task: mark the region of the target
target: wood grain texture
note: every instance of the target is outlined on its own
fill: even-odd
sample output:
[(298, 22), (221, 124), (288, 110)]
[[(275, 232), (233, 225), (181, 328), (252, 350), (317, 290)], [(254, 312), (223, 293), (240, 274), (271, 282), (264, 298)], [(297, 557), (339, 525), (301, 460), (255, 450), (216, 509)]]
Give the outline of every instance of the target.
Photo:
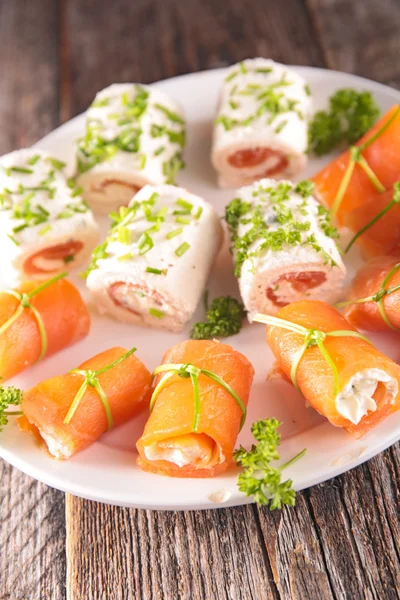
[(326, 64), (330, 68), (353, 73), (396, 86), (400, 86), (400, 65), (398, 58), (400, 51), (400, 3), (396, 0), (364, 0), (360, 1), (336, 0), (306, 0)]
[[(31, 144), (54, 128), (58, 123), (57, 112), (58, 99), (57, 80), (57, 17), (56, 6), (52, 0), (14, 1), (1, 0), (0, 5), (0, 38), (1, 42), (0, 65), (0, 154)], [(0, 600), (62, 600), (65, 596), (65, 524), (64, 495), (33, 480), (0, 460)]]

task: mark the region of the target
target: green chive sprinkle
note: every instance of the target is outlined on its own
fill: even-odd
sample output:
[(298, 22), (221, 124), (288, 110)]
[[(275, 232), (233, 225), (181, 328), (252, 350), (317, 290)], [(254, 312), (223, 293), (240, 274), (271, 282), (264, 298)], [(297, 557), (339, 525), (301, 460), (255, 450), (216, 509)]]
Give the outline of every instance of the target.
[(201, 216), (203, 211), (203, 207), (200, 206), (197, 211), (194, 217), (195, 217), (196, 220), (199, 220)]
[(149, 310), (149, 314), (159, 319), (162, 319), (165, 315), (166, 314), (162, 311), (158, 309), (154, 308), (150, 308)]
[(66, 163), (60, 160), (50, 157), (46, 159), (56, 170), (61, 170), (65, 168), (66, 164)]
[(67, 184), (70, 189), (74, 189), (76, 184), (76, 181), (74, 177), (71, 177), (67, 180)]
[(194, 205), (181, 198), (179, 198), (176, 202), (177, 205), (182, 207), (183, 208), (188, 211), (191, 211)]
[(51, 230), (51, 226), (49, 224), (44, 227), (38, 232), (38, 235), (42, 236), (46, 234), (47, 232)]
[(132, 253), (126, 253), (126, 254), (119, 256), (117, 260), (122, 262), (124, 261), (131, 260), (133, 257)]
[(27, 161), (29, 165), (35, 165), (38, 161), (40, 159), (40, 155), (38, 154), (36, 154)]
[(139, 169), (142, 170), (145, 168), (146, 162), (146, 155), (144, 154), (142, 154), (140, 158)]
[(64, 258), (63, 260), (65, 264), (68, 264), (74, 261), (75, 258), (74, 255), (69, 255), (65, 257)]
[(232, 81), (238, 74), (238, 71), (234, 71), (225, 77), (225, 81), (228, 82)]
[(131, 233), (130, 231), (127, 227), (122, 226), (118, 227), (117, 232), (118, 241), (122, 243), (122, 244), (129, 245), (131, 242)]
[(260, 68), (256, 68), (255, 71), (257, 73), (269, 73), (273, 71), (273, 69), (269, 67), (263, 67), (265, 68), (258, 67)]
[(232, 109), (235, 110), (239, 107), (239, 104), (236, 102), (232, 100), (230, 100), (229, 103)]
[(7, 233), (7, 237), (17, 246), (21, 245), (20, 244), (12, 235), (8, 234)]
[(83, 194), (83, 190), (84, 191), (82, 187), (75, 188), (71, 195), (71, 197), (75, 197), (80, 195)]
[(32, 174), (33, 172), (33, 170), (28, 168), (22, 167), (12, 167), (11, 166), (10, 171), (15, 172), (26, 174)]
[(151, 267), (147, 267), (146, 269), (146, 273), (151, 273), (157, 275), (161, 275), (166, 274), (165, 271), (166, 270), (163, 270)]
[(176, 219), (176, 223), (182, 224), (183, 225), (187, 225), (191, 222), (189, 218), (181, 216), (177, 216)]
[(145, 254), (153, 248), (154, 244), (152, 239), (147, 232), (143, 232), (143, 233), (140, 237), (137, 244), (139, 249), (139, 255), (141, 255)]
[(179, 257), (180, 257), (190, 248), (190, 244), (186, 242), (184, 242), (175, 250), (175, 254)]
[(172, 121), (178, 123), (183, 124), (185, 123), (183, 119), (176, 113), (170, 110), (166, 107), (160, 104), (157, 103), (153, 106), (162, 112)]
[(183, 228), (181, 227), (179, 228), (178, 228), (169, 232), (170, 233), (166, 234), (166, 239), (170, 240), (171, 239), (179, 235), (183, 232)]
[(154, 151), (154, 156), (158, 156), (165, 151), (165, 146), (161, 146)]
[(241, 72), (244, 74), (248, 73), (248, 70), (245, 64), (243, 63), (245, 62), (241, 62), (240, 64), (239, 62), (239, 67)]

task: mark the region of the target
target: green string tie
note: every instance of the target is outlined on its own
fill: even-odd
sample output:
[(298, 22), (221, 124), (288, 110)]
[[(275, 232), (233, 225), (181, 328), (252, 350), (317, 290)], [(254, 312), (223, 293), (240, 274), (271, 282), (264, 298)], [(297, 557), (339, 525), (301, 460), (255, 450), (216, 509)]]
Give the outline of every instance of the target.
[(94, 388), (103, 406), (106, 416), (108, 425), (107, 430), (110, 430), (113, 426), (113, 417), (108, 399), (99, 381), (98, 376), (114, 367), (122, 362), (136, 351), (136, 348), (133, 348), (108, 365), (97, 370), (91, 370), (75, 369), (70, 371), (69, 373), (83, 375), (84, 380), (73, 400), (63, 422), (68, 425), (71, 421), (88, 387)]
[(379, 290), (373, 295), (360, 299), (344, 301), (336, 304), (336, 308), (340, 308), (352, 304), (358, 304), (372, 302), (376, 302), (382, 318), (388, 327), (397, 332), (400, 332), (400, 329), (395, 327), (391, 322), (387, 314), (384, 304), (384, 298), (388, 295), (400, 290), (400, 285), (397, 285), (391, 288), (387, 289), (387, 285), (392, 277), (400, 268), (400, 263), (397, 263), (384, 279)]
[(150, 404), (150, 412), (154, 407), (157, 398), (166, 385), (169, 379), (175, 375), (177, 375), (182, 378), (191, 379), (194, 392), (194, 415), (192, 431), (197, 433), (200, 417), (200, 409), (201, 405), (199, 383), (198, 379), (200, 374), (204, 375), (217, 383), (227, 391), (234, 399), (242, 412), (242, 417), (240, 427), (241, 430), (245, 422), (247, 414), (246, 406), (238, 395), (229, 384), (216, 374), (211, 371), (197, 367), (189, 363), (184, 364), (165, 364), (156, 368), (153, 373), (154, 377), (163, 372), (164, 374), (156, 386), (153, 392)]
[(307, 349), (314, 346), (318, 347), (322, 355), (330, 367), (332, 371), (334, 379), (334, 394), (337, 395), (339, 391), (339, 384), (337, 367), (334, 362), (324, 344), (326, 337), (355, 337), (363, 340), (371, 344), (367, 338), (358, 332), (350, 330), (338, 330), (326, 332), (316, 329), (308, 329), (295, 323), (280, 318), (262, 314), (257, 314), (253, 319), (254, 321), (282, 328), (304, 336), (304, 342), (296, 352), (292, 362), (290, 375), (292, 383), (298, 391), (301, 391), (297, 381), (297, 373), (299, 365)]
[(57, 281), (67, 276), (69, 273), (64, 272), (47, 281), (28, 293), (21, 293), (11, 289), (7, 289), (0, 291), (3, 293), (14, 296), (20, 303), (13, 315), (0, 326), (0, 336), (6, 332), (18, 319), (24, 311), (26, 309), (31, 310), (36, 320), (41, 340), (41, 351), (37, 361), (42, 360), (46, 354), (48, 345), (48, 339), (43, 320), (39, 312), (31, 303), (32, 298)]
[(378, 139), (391, 124), (400, 112), (400, 104), (390, 119), (369, 139), (359, 147), (355, 146), (350, 146), (350, 159), (346, 170), (341, 181), (330, 211), (332, 219), (335, 217), (339, 209), (352, 177), (355, 166), (357, 164), (362, 168), (376, 190), (381, 193), (385, 192), (385, 188), (369, 165), (365, 158), (362, 156), (362, 152)]

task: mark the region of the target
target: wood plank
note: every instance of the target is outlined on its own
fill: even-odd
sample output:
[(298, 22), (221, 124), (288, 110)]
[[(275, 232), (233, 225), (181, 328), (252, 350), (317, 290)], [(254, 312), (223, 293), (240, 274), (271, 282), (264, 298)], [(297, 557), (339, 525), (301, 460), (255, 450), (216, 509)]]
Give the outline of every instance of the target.
[[(32, 2), (25, 0), (0, 0), (0, 36), (2, 48), (0, 55), (0, 124), (1, 128), (0, 145), (0, 154), (31, 144), (57, 125), (57, 23), (56, 4), (51, 0), (36, 0)], [(0, 596), (2, 600), (37, 599), (41, 598), (61, 600), (65, 597), (65, 537), (64, 498), (63, 494), (33, 480), (0, 460), (0, 508), (1, 518), (0, 541)]]
[(400, 597), (400, 527), (399, 523), (400, 505), (400, 481), (399, 477), (400, 444), (379, 455), (367, 463), (333, 480), (312, 488), (298, 495), (296, 507), (273, 513), (259, 508), (261, 527), (271, 562), (275, 581), (283, 599), (311, 598), (316, 600), (330, 598), (351, 600), (355, 598), (392, 599)]
[(292, 63), (323, 65), (323, 58), (310, 26), (307, 12), (301, 0), (262, 1), (258, 0), (227, 0), (223, 2), (190, 0), (136, 0), (132, 2), (125, 0), (113, 0), (112, 11), (107, 4), (92, 0), (64, 0), (62, 34), (64, 55), (62, 81), (68, 81), (61, 99), (63, 120), (84, 110), (98, 90), (114, 82), (139, 81), (145, 83), (189, 72), (226, 65), (250, 56), (261, 55)]
[(69, 564), (68, 577), (68, 587), (69, 597), (78, 599), (95, 598), (99, 600), (143, 600), (164, 598), (178, 600), (273, 600), (279, 597), (275, 589), (253, 507), (249, 506), (216, 511), (164, 512), (123, 509), (87, 501), (67, 495), (66, 512), (68, 526), (67, 547)]
[(396, 0), (365, 0), (361, 2), (344, 0), (305, 0), (313, 20), (325, 61), (330, 68), (353, 73), (396, 86), (400, 86), (400, 65), (398, 59), (400, 51), (400, 38), (398, 34), (400, 26), (400, 3)]

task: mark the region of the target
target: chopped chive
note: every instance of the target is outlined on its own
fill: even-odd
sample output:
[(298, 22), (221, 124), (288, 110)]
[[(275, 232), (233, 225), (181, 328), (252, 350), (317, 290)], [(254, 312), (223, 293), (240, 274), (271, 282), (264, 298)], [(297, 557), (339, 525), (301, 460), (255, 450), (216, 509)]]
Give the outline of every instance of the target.
[(235, 110), (239, 107), (239, 104), (236, 102), (232, 100), (230, 100), (229, 103), (232, 109)]
[(123, 244), (128, 245), (131, 243), (131, 234), (130, 230), (126, 227), (123, 226), (119, 226), (117, 230), (117, 237), (119, 242)]
[(307, 84), (304, 85), (304, 90), (307, 96), (311, 96), (311, 90), (309, 85)]
[(158, 156), (163, 152), (165, 151), (165, 146), (161, 146), (154, 151), (154, 156)]
[(105, 97), (106, 98), (98, 99), (94, 100), (92, 104), (91, 103), (91, 108), (104, 107), (108, 105), (109, 103), (109, 98)]
[(47, 232), (51, 230), (51, 226), (49, 224), (44, 227), (38, 232), (38, 235), (42, 236), (46, 234)]
[(183, 228), (181, 227), (174, 230), (173, 230), (166, 234), (166, 239), (170, 240), (171, 239), (179, 235), (183, 232)]
[(177, 216), (175, 220), (177, 221), (175, 222), (183, 225), (187, 225), (190, 224), (191, 220), (189, 218), (181, 216)]
[(82, 187), (75, 188), (71, 195), (71, 197), (75, 197), (80, 195), (83, 194), (83, 190), (84, 191)]
[(177, 205), (180, 206), (188, 211), (191, 211), (194, 205), (181, 198), (179, 198), (176, 202)]
[(203, 207), (200, 206), (197, 211), (195, 215), (194, 216), (195, 219), (198, 220), (199, 220), (201, 216), (203, 211)]
[(283, 120), (275, 129), (275, 133), (280, 133), (287, 124), (288, 122), (287, 120)]
[(149, 310), (149, 314), (159, 319), (162, 319), (165, 315), (166, 314), (162, 311), (158, 309), (154, 308), (150, 308)]
[(154, 192), (150, 197), (149, 199), (144, 202), (147, 202), (149, 204), (154, 205), (156, 200), (159, 198), (159, 194), (158, 192)]
[(20, 244), (11, 234), (7, 234), (7, 236), (16, 246), (20, 246)]
[(146, 270), (147, 273), (150, 273), (158, 275), (164, 275), (166, 274), (166, 270), (165, 269), (163, 270), (151, 267), (147, 267)]
[(22, 167), (16, 167), (14, 166), (9, 168), (10, 171), (15, 172), (27, 174), (32, 174), (33, 172), (33, 170), (28, 168)]
[(70, 189), (74, 189), (76, 184), (76, 181), (74, 177), (71, 177), (67, 179), (67, 184)]
[(137, 245), (139, 249), (139, 255), (141, 255), (145, 254), (152, 249), (154, 245), (153, 241), (151, 237), (147, 232), (143, 232), (138, 241)]
[(145, 168), (146, 162), (147, 159), (145, 154), (143, 154), (140, 156), (139, 169), (142, 170)]
[(45, 160), (48, 162), (57, 170), (61, 170), (65, 168), (66, 164), (66, 163), (60, 160), (56, 159), (52, 157), (50, 157)]
[(160, 231), (160, 220), (157, 220), (155, 224), (144, 231), (147, 233), (155, 233)]
[(36, 154), (27, 161), (29, 165), (35, 165), (38, 161), (40, 159), (40, 155), (38, 154)]
[(131, 260), (133, 258), (133, 254), (131, 253), (126, 253), (126, 254), (119, 256), (117, 260), (122, 262), (123, 261)]
[(240, 62), (239, 65), (240, 71), (244, 74), (248, 73), (248, 70), (245, 64), (243, 63), (245, 62)]
[(230, 96), (233, 96), (236, 92), (238, 87), (236, 83), (231, 89), (230, 92)]
[(178, 123), (183, 124), (185, 123), (183, 119), (176, 113), (172, 111), (166, 107), (158, 103), (155, 103), (154, 106), (156, 108), (162, 112), (172, 121)]
[(232, 81), (238, 74), (238, 71), (234, 71), (225, 77), (225, 81), (228, 82)]
[(179, 257), (180, 257), (190, 248), (190, 244), (186, 242), (184, 242), (175, 250), (175, 254)]
[(24, 223), (20, 225), (13, 228), (12, 230), (14, 234), (16, 234), (20, 232), (28, 227), (28, 224), (26, 223)]
[(175, 216), (178, 215), (186, 215), (186, 216), (191, 214), (190, 210), (185, 209), (183, 210), (174, 210), (172, 214)]
[(273, 71), (273, 69), (269, 67), (262, 67), (264, 68), (259, 67), (255, 69), (255, 72), (260, 73), (269, 73)]

